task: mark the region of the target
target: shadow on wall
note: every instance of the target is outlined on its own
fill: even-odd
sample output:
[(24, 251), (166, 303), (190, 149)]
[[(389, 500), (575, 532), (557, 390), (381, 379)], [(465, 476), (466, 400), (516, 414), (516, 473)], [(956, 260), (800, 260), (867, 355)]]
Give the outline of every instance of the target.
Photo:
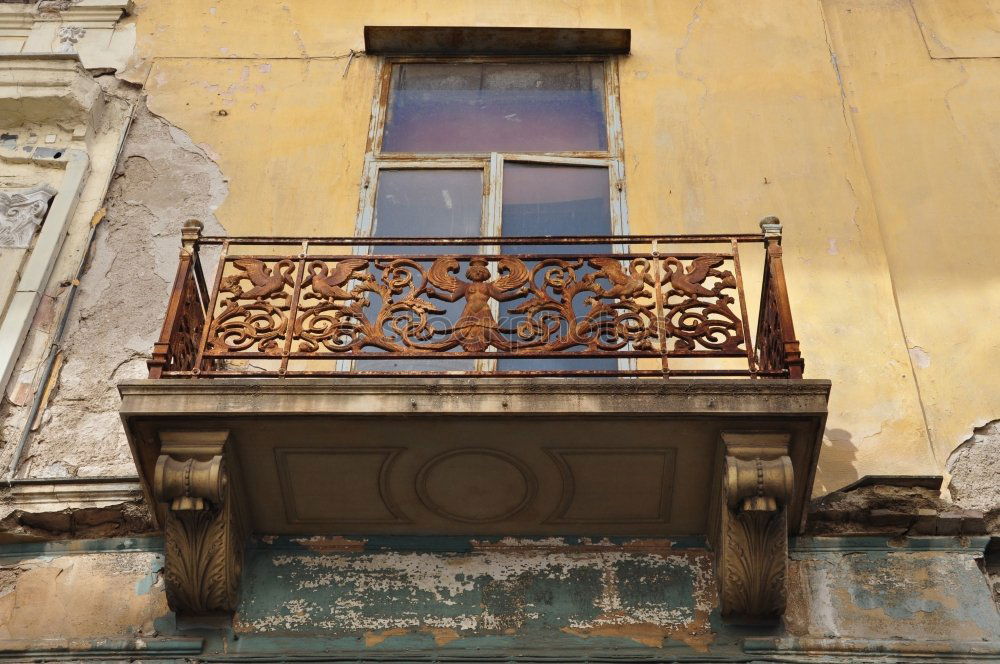
[(813, 495), (817, 497), (830, 493), (859, 479), (856, 467), (857, 453), (857, 448), (852, 441), (852, 434), (846, 430), (834, 428), (828, 428), (824, 435), (817, 467), (817, 481), (813, 489)]

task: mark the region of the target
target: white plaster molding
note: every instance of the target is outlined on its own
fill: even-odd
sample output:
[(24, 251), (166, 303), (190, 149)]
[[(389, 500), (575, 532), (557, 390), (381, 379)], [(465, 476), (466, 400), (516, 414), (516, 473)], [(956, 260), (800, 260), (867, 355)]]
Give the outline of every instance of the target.
[(0, 247), (15, 248), (25, 248), (29, 247), (37, 229), (41, 226), (49, 207), (49, 202), (57, 192), (47, 184), (22, 190), (13, 190), (8, 193), (0, 191)]
[(134, 501), (142, 498), (142, 491), (138, 480), (123, 479), (119, 482), (95, 482), (88, 478), (81, 478), (77, 481), (62, 481), (58, 483), (18, 484), (13, 488), (8, 496), (9, 503), (3, 507), (10, 509), (15, 508), (30, 512), (54, 512), (66, 509), (85, 509), (102, 508)]
[(3, 129), (14, 128), (27, 123), (49, 124), (55, 123), (97, 126), (103, 103), (103, 95), (99, 84), (82, 68), (77, 54), (0, 54), (0, 71), (4, 72), (0, 79), (0, 117)]
[(33, 5), (10, 5), (2, 4), (0, 8), (0, 40), (9, 40), (14, 41), (26, 39), (30, 33), (36, 17)]
[(46, 221), (39, 234), (0, 324), (0, 387), (5, 390), (43, 293), (60, 252), (90, 169), (90, 158), (85, 152), (78, 150), (65, 150), (59, 157), (50, 160), (52, 166), (65, 168), (65, 173), (59, 185), (58, 190), (50, 205)]
[(0, 2), (0, 53), (80, 53), (84, 66), (91, 68), (122, 67), (130, 55), (135, 41), (135, 24), (120, 25), (121, 19), (132, 11), (132, 0), (81, 0), (61, 9), (30, 4), (9, 5)]
[(81, 1), (59, 12), (59, 17), (63, 22), (84, 28), (113, 29), (122, 16), (128, 14), (132, 8), (132, 0), (81, 0)]

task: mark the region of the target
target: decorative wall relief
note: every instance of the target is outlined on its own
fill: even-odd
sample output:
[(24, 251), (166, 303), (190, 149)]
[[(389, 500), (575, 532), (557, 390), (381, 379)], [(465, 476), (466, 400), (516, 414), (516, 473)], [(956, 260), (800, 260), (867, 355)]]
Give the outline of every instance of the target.
[(720, 494), (716, 498), (717, 519), (712, 539), (717, 555), (717, 576), (720, 592), (720, 612), (724, 619), (742, 622), (766, 622), (779, 620), (785, 609), (788, 595), (786, 590), (788, 525), (787, 506), (794, 493), (794, 469), (789, 455), (789, 437), (784, 434), (754, 433), (723, 433), (722, 475), (719, 485)]
[(57, 193), (55, 189), (47, 185), (40, 185), (27, 189), (10, 191), (9, 193), (0, 192), (0, 248), (28, 248), (35, 234), (42, 224), (52, 199)]
[(163, 520), (165, 559), (164, 579), (168, 604), (174, 611), (192, 615), (233, 612), (237, 606), (246, 535), (246, 523), (238, 500), (237, 473), (232, 472), (227, 443), (229, 436), (227, 431), (161, 432), (161, 454), (158, 458), (152, 490), (158, 502), (164, 503)]

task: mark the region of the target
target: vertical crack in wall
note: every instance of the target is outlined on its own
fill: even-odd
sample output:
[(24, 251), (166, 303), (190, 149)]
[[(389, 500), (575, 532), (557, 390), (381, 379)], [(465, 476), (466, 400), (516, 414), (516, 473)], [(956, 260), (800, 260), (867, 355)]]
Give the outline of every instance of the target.
[[(20, 475), (25, 477), (124, 476), (135, 472), (118, 414), (119, 398), (115, 384), (122, 380), (145, 377), (145, 364), (161, 326), (178, 256), (180, 227), (187, 218), (204, 220), (208, 234), (224, 233), (213, 213), (229, 193), (227, 183), (216, 163), (181, 130), (147, 110), (141, 99), (106, 198), (107, 217), (98, 230), (92, 254), (64, 339), (65, 366), (39, 427), (28, 444)], [(2, 418), (5, 447), (18, 438), (28, 408), (7, 403)]]

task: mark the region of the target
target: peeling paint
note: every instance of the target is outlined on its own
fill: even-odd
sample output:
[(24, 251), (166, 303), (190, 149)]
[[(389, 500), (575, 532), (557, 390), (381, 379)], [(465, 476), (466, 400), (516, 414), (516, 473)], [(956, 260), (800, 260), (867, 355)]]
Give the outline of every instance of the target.
[(931, 358), (928, 352), (919, 346), (913, 346), (908, 348), (909, 355), (914, 366), (921, 369), (928, 369), (931, 365)]
[(709, 617), (715, 606), (715, 588), (710, 554), (693, 548), (672, 553), (662, 540), (629, 542), (629, 550), (606, 541), (568, 544), (559, 537), (550, 539), (479, 543), (468, 553), (424, 552), (320, 552), (309, 550), (316, 542), (299, 542), (306, 552), (259, 552), (251, 563), (246, 602), (236, 618), (236, 630), (241, 633), (286, 633), (319, 629), (332, 634), (361, 634), (370, 648), (409, 636), (431, 635), (438, 646), (473, 637), (499, 635), (547, 638), (553, 631), (573, 640), (606, 637), (658, 648), (671, 639), (693, 648), (704, 649), (712, 639)]
[[(224, 233), (212, 214), (229, 192), (218, 166), (182, 131), (139, 106), (106, 199), (107, 217), (98, 228), (93, 257), (83, 278), (64, 343), (65, 363), (40, 427), (31, 440), (21, 467), (23, 477), (65, 476), (131, 476), (136, 472), (118, 414), (117, 381), (146, 376), (145, 362), (162, 325), (162, 316), (142, 313), (164, 311), (177, 264), (179, 227), (190, 217), (205, 221), (207, 233)], [(3, 423), (0, 438), (16, 441), (26, 408), (12, 407)]]

